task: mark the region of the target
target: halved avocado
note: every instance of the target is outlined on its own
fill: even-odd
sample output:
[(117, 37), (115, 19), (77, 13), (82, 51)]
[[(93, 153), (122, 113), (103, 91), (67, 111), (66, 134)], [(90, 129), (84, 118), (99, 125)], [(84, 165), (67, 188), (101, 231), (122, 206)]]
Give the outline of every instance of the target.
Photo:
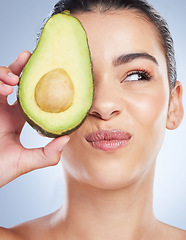
[(77, 129), (84, 121), (89, 111), (92, 104), (93, 94), (93, 84), (92, 67), (89, 48), (86, 33), (80, 21), (65, 11), (65, 12), (52, 16), (45, 25), (42, 32), (37, 46), (26, 65), (23, 71), (19, 84), (18, 97), (18, 101), (22, 110), (26, 120), (31, 126), (44, 135), (50, 137), (56, 137), (68, 134)]

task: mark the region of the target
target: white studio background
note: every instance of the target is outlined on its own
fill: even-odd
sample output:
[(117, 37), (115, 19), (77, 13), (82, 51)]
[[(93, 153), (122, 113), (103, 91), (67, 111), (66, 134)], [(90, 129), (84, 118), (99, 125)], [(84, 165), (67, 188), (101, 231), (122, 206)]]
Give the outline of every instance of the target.
[[(34, 171), (18, 178), (0, 189), (0, 226), (7, 227), (35, 218), (51, 213), (62, 205), (64, 197), (64, 183), (61, 163), (56, 166)], [(186, 230), (186, 116), (180, 127), (176, 130), (166, 132), (165, 141), (158, 158), (155, 180), (154, 195), (154, 209), (156, 217), (160, 220), (169, 224)], [(35, 47), (35, 40), (44, 19), (49, 13), (57, 0), (34, 0), (30, 1), (24, 0), (0, 0), (0, 66), (6, 66), (12, 62), (21, 51), (28, 50), (32, 52)], [(174, 39), (175, 44), (178, 74), (178, 78), (182, 83), (186, 92), (186, 76), (185, 72), (186, 68), (186, 49), (185, 45), (186, 41), (186, 0), (163, 0), (150, 0), (149, 2), (153, 4), (168, 22)], [(23, 131), (21, 138), (23, 145), (28, 148), (43, 146), (50, 141), (50, 139), (42, 137), (35, 132), (27, 123)], [(186, 93), (184, 93), (183, 99), (185, 110), (186, 108)], [(9, 99), (12, 103), (15, 98), (15, 93)]]

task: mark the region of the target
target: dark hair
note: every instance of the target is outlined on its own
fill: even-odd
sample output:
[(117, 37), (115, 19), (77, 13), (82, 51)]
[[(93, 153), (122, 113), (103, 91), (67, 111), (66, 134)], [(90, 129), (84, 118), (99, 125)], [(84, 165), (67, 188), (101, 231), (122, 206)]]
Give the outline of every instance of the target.
[(133, 9), (134, 9), (146, 16), (154, 25), (158, 30), (164, 51), (167, 61), (168, 75), (170, 87), (171, 89), (174, 88), (177, 77), (176, 66), (175, 56), (172, 37), (171, 36), (168, 25), (164, 18), (156, 11), (156, 9), (145, 0), (74, 0), (60, 0), (54, 7), (52, 12), (52, 16), (58, 13), (60, 13), (66, 10), (70, 11), (71, 13), (84, 12), (92, 11), (97, 10), (95, 11), (105, 12), (109, 10)]

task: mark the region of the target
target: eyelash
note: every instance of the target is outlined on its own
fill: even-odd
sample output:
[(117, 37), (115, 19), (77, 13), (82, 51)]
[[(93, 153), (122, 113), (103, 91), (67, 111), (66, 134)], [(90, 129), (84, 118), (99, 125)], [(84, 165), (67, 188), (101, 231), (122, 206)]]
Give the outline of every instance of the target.
[(131, 76), (133, 75), (137, 75), (140, 76), (141, 79), (138, 78), (138, 80), (132, 80), (131, 81), (135, 81), (136, 83), (136, 81), (141, 82), (146, 81), (150, 81), (152, 77), (151, 76), (149, 72), (145, 70), (138, 69), (138, 70), (133, 71), (127, 74), (127, 75), (123, 81), (122, 82), (130, 82), (130, 81), (130, 80), (128, 81), (126, 79)]

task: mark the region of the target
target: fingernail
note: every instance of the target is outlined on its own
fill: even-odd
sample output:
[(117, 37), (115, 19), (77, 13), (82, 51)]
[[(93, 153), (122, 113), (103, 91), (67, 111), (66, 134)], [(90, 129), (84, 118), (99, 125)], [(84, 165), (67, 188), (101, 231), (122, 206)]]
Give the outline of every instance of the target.
[(59, 149), (60, 153), (62, 151), (64, 147), (68, 142), (70, 139), (70, 137), (69, 136), (65, 136), (63, 139), (63, 140)]
[(9, 72), (8, 75), (12, 78), (17, 79), (19, 77), (11, 72)]

